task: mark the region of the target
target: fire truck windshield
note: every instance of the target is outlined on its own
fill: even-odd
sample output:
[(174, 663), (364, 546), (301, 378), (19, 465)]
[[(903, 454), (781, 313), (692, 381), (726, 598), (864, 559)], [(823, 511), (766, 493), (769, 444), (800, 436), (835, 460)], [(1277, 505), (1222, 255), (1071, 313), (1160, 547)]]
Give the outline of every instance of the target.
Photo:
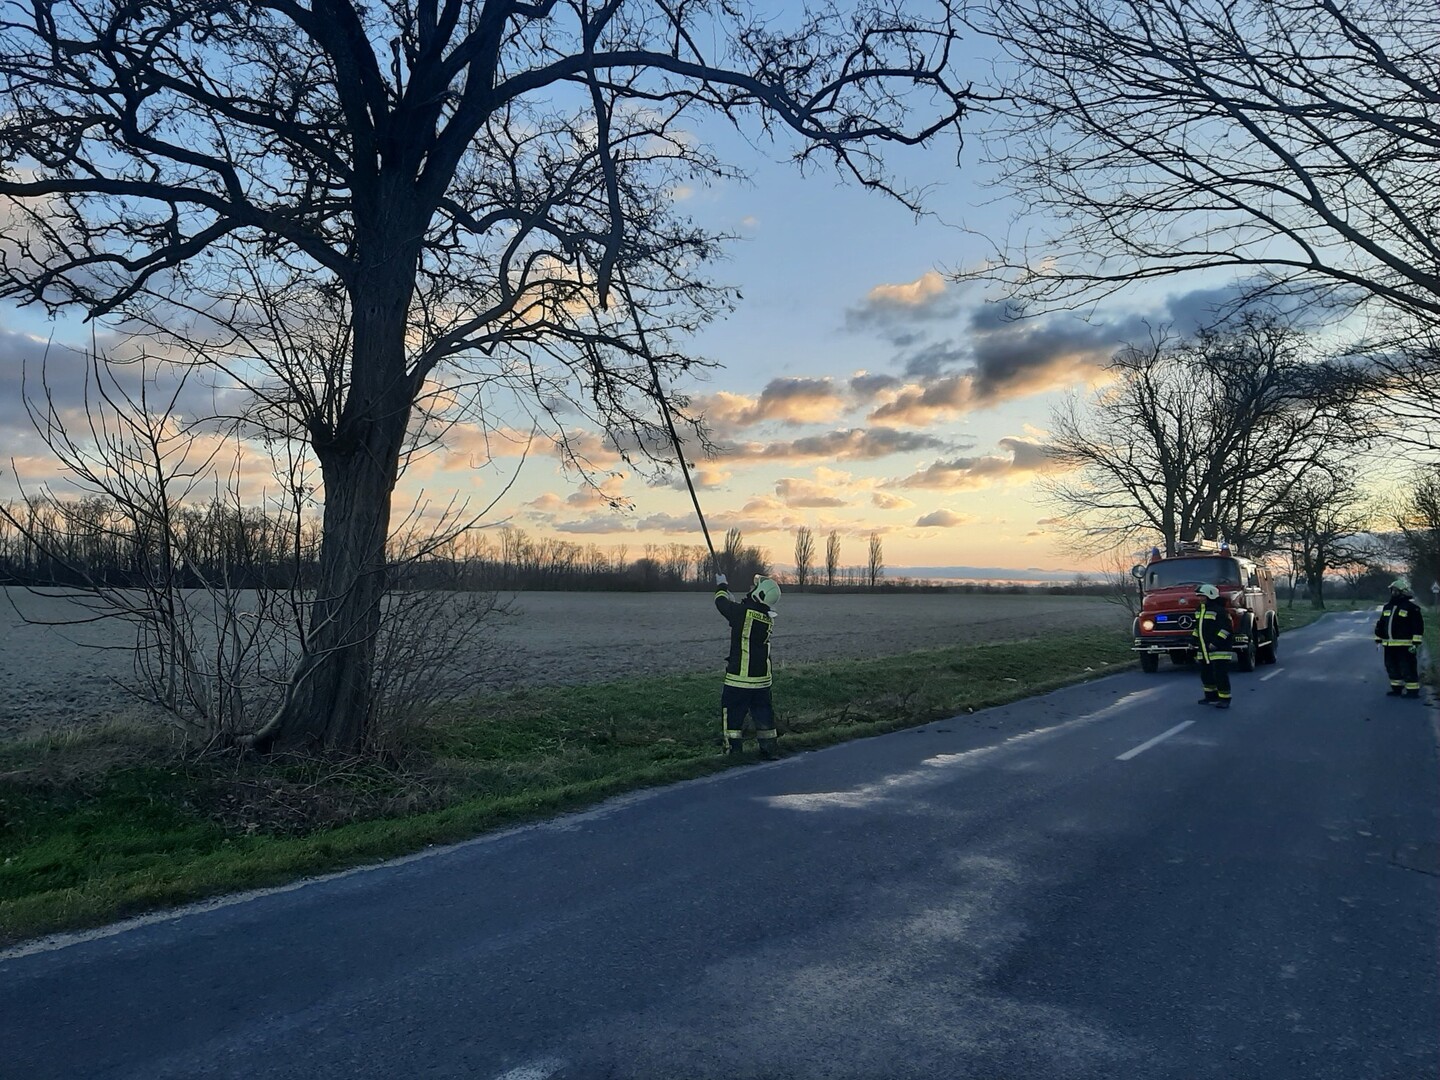
[(1215, 585), (1239, 586), (1242, 582), (1241, 570), (1234, 559), (1221, 557), (1172, 558), (1148, 566), (1145, 578), (1146, 591), (1188, 584), (1210, 583)]

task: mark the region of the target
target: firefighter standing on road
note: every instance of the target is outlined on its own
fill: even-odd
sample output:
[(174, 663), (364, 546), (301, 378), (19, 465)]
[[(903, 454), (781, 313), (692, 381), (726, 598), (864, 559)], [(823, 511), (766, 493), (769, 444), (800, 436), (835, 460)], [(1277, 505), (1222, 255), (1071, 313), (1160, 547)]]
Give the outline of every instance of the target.
[(1376, 643), (1383, 646), (1384, 665), (1389, 679), (1388, 696), (1400, 696), (1419, 697), (1418, 654), (1423, 638), (1423, 616), (1420, 606), (1412, 596), (1408, 579), (1401, 577), (1390, 584), (1390, 599), (1382, 610), (1373, 630)]
[(1229, 663), (1235, 658), (1232, 649), (1233, 639), (1230, 613), (1217, 587), (1211, 584), (1201, 584), (1196, 590), (1201, 599), (1196, 615), (1196, 622), (1193, 633), (1198, 643), (1197, 657), (1199, 664), (1204, 695), (1197, 703), (1212, 704), (1227, 710), (1231, 703), (1231, 687), (1229, 675)]
[(762, 757), (775, 757), (777, 740), (771, 695), (770, 637), (775, 613), (773, 609), (780, 596), (780, 588), (774, 580), (756, 575), (753, 589), (738, 602), (730, 597), (726, 575), (716, 574), (715, 605), (731, 627), (730, 647), (721, 699), (722, 722), (727, 753), (738, 754), (743, 751), (744, 725), (747, 714), (753, 717), (756, 737)]

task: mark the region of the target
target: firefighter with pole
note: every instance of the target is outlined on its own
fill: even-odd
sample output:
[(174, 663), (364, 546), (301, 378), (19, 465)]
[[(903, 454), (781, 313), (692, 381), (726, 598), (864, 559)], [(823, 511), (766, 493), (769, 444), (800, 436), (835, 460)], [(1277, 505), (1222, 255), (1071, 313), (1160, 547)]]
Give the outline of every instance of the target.
[(726, 575), (717, 572), (714, 600), (717, 608), (730, 624), (730, 646), (721, 698), (722, 727), (727, 753), (739, 755), (743, 750), (746, 715), (753, 719), (760, 755), (768, 759), (776, 756), (777, 738), (771, 694), (770, 638), (775, 616), (774, 608), (780, 596), (780, 587), (773, 579), (756, 575), (753, 587), (739, 602), (730, 597)]

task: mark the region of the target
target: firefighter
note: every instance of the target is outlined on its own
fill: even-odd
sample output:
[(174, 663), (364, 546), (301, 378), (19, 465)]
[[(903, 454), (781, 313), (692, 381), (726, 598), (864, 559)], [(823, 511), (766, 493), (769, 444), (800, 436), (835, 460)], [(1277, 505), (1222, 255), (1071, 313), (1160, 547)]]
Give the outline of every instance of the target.
[(1231, 702), (1231, 687), (1229, 675), (1229, 663), (1234, 659), (1231, 615), (1217, 587), (1211, 584), (1200, 584), (1196, 591), (1201, 598), (1196, 615), (1196, 623), (1192, 632), (1197, 641), (1197, 652), (1204, 696), (1198, 700), (1198, 704), (1213, 704), (1222, 709), (1229, 709)]
[(1423, 636), (1423, 617), (1421, 608), (1412, 596), (1408, 579), (1401, 577), (1390, 583), (1390, 597), (1374, 627), (1375, 642), (1383, 647), (1384, 663), (1390, 686), (1386, 696), (1419, 697), (1418, 655)]
[(770, 639), (780, 588), (774, 580), (756, 575), (752, 590), (738, 602), (730, 597), (726, 575), (716, 574), (715, 606), (731, 625), (730, 647), (721, 699), (722, 723), (727, 754), (740, 754), (743, 749), (746, 714), (753, 718), (760, 753), (768, 759), (776, 755), (777, 739), (771, 695)]

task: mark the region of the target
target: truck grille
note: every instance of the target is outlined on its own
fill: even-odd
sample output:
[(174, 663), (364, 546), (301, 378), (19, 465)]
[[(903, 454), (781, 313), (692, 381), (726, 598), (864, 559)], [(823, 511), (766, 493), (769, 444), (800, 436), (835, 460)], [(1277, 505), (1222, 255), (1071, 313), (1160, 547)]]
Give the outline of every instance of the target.
[(1194, 623), (1193, 615), (1186, 613), (1161, 613), (1153, 616), (1155, 624), (1155, 632), (1187, 632), (1193, 629)]

